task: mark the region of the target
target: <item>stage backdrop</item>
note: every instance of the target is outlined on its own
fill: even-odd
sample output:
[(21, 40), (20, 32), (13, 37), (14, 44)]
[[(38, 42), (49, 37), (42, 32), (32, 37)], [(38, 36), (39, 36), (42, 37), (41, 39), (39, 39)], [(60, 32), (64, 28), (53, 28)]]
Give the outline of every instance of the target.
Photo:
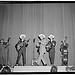
[[(48, 41), (47, 37), (51, 34), (53, 34), (55, 37), (55, 39), (57, 43), (56, 42), (55, 59), (55, 65), (61, 65), (61, 61), (59, 47), (60, 49), (61, 40), (63, 40), (63, 39), (67, 34), (68, 38), (69, 48), (68, 47), (69, 55), (69, 65), (75, 65), (75, 4), (71, 3), (70, 4), (66, 3), (65, 4), (63, 3), (50, 3), (46, 4), (46, 3), (41, 4), (43, 3), (37, 4), (38, 3), (34, 4), (35, 3), (31, 4), (6, 4), (2, 5), (1, 3), (0, 8), (0, 38), (4, 38), (6, 41), (9, 36), (11, 37), (9, 51), (9, 59), (10, 65), (14, 65), (16, 61), (17, 57), (17, 53), (15, 47), (15, 45), (18, 41), (19, 35), (22, 33), (26, 34), (26, 39), (30, 38), (29, 46), (27, 47), (26, 56), (26, 64), (27, 66), (31, 66), (31, 62), (33, 55), (33, 38), (36, 38), (36, 44), (38, 40), (37, 36), (41, 33), (45, 34), (47, 43)], [(48, 56), (48, 53), (46, 53), (44, 57), (49, 66), (50, 64)], [(38, 55), (36, 51), (38, 49), (35, 49), (35, 56), (37, 59)], [(22, 59), (20, 61), (22, 64)]]

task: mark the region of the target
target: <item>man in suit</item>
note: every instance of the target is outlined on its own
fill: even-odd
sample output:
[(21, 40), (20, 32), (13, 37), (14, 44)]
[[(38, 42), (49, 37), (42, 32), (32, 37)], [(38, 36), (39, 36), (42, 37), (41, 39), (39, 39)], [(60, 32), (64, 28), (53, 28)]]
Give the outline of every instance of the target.
[(39, 38), (39, 42), (38, 42), (37, 46), (39, 49), (38, 53), (39, 51), (39, 57), (37, 61), (38, 66), (39, 66), (41, 62), (42, 62), (45, 67), (47, 64), (44, 59), (44, 55), (46, 51), (45, 47), (46, 43), (45, 36), (44, 34), (41, 34), (37, 37)]
[(25, 34), (21, 34), (19, 38), (19, 40), (17, 44), (15, 45), (16, 51), (17, 49), (18, 54), (16, 62), (16, 65), (19, 65), (19, 60), (22, 54), (23, 66), (27, 65), (26, 64), (26, 47), (28, 46), (28, 42), (25, 40), (26, 36)]
[(54, 35), (49, 35), (51, 36), (48, 36), (49, 41), (48, 42), (46, 45), (46, 51), (48, 52), (51, 65), (54, 65), (55, 55), (55, 51), (56, 41), (54, 39)]
[(4, 39), (1, 39), (0, 42), (0, 64), (5, 66), (6, 64), (6, 54), (4, 42)]
[(9, 49), (10, 43), (9, 42), (11, 38), (10, 36), (7, 40), (7, 41), (4, 42), (6, 54), (6, 65), (9, 65)]
[(68, 46), (67, 39), (67, 35), (63, 41), (61, 41), (62, 43), (60, 47), (60, 51), (62, 56), (62, 66), (65, 66), (63, 65), (67, 66), (68, 64)]

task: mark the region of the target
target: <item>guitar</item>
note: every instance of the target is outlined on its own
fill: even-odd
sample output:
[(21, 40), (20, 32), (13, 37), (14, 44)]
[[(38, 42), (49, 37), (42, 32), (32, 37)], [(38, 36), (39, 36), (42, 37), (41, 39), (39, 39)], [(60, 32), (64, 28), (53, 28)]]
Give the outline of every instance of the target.
[(24, 43), (28, 43), (30, 39), (30, 37), (28, 40), (24, 40), (24, 41), (19, 43), (17, 46), (17, 51), (19, 51), (24, 45)]
[(51, 48), (49, 45), (45, 47), (47, 52), (49, 52), (49, 51)]
[(48, 43), (45, 47), (47, 52), (49, 52), (50, 51), (52, 47), (51, 43)]

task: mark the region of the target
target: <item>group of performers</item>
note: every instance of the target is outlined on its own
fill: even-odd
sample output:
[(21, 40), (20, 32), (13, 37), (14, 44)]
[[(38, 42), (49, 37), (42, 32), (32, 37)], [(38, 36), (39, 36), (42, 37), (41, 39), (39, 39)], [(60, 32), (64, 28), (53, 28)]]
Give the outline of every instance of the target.
[(39, 57), (37, 61), (37, 65), (40, 65), (41, 60), (44, 66), (48, 65), (47, 64), (45, 60), (44, 61), (44, 56), (47, 51), (49, 55), (50, 62), (53, 66), (54, 62), (55, 56), (55, 51), (56, 41), (54, 39), (54, 35), (52, 35), (48, 36), (49, 41), (48, 42), (47, 44), (46, 42), (45, 35), (44, 34), (40, 34), (38, 37), (39, 41), (36, 46), (38, 48), (39, 48), (37, 52), (39, 53)]
[[(43, 65), (43, 66), (47, 66), (47, 62), (44, 60), (44, 56), (47, 51), (48, 53), (51, 66), (52, 65), (54, 65), (55, 56), (55, 52), (56, 42), (54, 38), (54, 35), (52, 35), (48, 36), (48, 43), (46, 43), (46, 38), (44, 34), (40, 34), (39, 36), (38, 34), (38, 40), (39, 40), (35, 46), (37, 49), (38, 54), (39, 56), (36, 63), (36, 66), (39, 66), (42, 61)], [(19, 38), (19, 40), (15, 46), (17, 53), (18, 51), (17, 61), (16, 59), (16, 64), (14, 64), (18, 66), (19, 65), (19, 61), (22, 54), (23, 66), (26, 66), (26, 47), (28, 47), (28, 43), (30, 39), (30, 37), (27, 41), (26, 39), (26, 35), (25, 34), (21, 34)], [(60, 51), (62, 56), (62, 66), (65, 66), (63, 65), (67, 66), (68, 64), (68, 48), (67, 37), (67, 35), (63, 41), (61, 41)], [(6, 62), (5, 58), (4, 54), (5, 55), (4, 53), (6, 52), (2, 52), (9, 46), (9, 41), (10, 37), (7, 41), (8, 42), (4, 42), (4, 39), (1, 39), (0, 42), (0, 60), (3, 61), (2, 65), (6, 65), (5, 62), (6, 64), (5, 60)]]

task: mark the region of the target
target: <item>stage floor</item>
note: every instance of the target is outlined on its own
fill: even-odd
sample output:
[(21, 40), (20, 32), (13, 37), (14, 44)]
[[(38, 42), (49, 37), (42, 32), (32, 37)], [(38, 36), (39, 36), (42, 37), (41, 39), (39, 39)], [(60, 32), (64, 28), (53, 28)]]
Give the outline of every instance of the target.
[[(51, 66), (14, 66), (13, 71), (14, 72), (50, 72)], [(58, 72), (68, 72), (66, 70), (66, 66), (57, 66), (58, 68)], [(74, 70), (73, 72), (75, 72)]]

